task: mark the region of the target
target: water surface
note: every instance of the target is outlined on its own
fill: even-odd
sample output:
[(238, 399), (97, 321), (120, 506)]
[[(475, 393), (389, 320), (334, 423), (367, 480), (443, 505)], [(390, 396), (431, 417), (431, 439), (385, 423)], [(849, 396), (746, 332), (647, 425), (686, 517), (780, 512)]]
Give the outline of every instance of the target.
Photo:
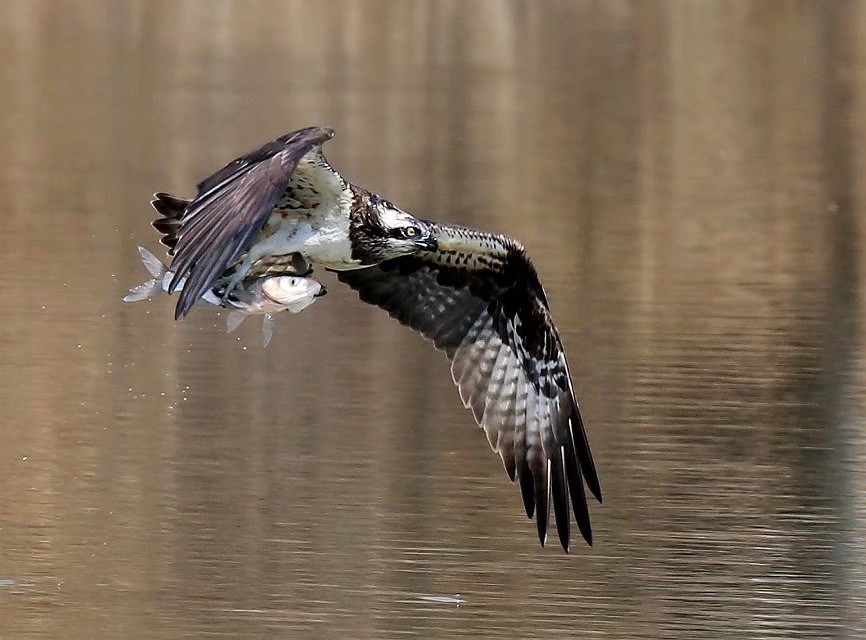
[[(863, 152), (866, 144), (866, 5), (862, 3), (496, 2), (50, 2), (0, 4), (0, 210), (3, 214), (0, 346), (0, 616), (3, 638), (354, 637), (856, 638), (866, 634), (864, 372)], [(281, 318), (273, 344), (262, 351), (257, 321), (229, 337), (212, 309), (175, 324), (170, 299), (124, 306), (119, 297), (146, 277), (134, 247), (158, 247), (147, 202), (156, 189), (188, 194), (201, 176), (269, 137), (309, 124), (329, 124), (339, 131), (327, 154), (343, 174), (417, 214), (516, 235), (526, 244), (540, 271), (566, 346), (604, 489), (605, 505), (592, 505), (596, 545), (541, 549), (498, 460), (453, 390), (446, 361), (427, 344), (326, 277), (332, 294), (298, 316)]]

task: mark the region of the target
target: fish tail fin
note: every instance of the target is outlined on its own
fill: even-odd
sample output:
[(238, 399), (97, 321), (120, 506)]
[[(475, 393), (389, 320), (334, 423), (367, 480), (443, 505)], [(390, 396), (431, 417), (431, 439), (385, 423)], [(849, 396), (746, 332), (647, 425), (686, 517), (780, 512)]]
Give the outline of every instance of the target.
[(128, 294), (121, 299), (125, 302), (135, 302), (151, 298), (163, 291), (162, 283), (162, 279), (155, 278), (138, 285), (130, 289)]
[(162, 279), (167, 272), (167, 268), (162, 261), (144, 247), (139, 246), (138, 249), (142, 262), (147, 270), (154, 279)]
[(166, 266), (153, 254), (143, 247), (139, 246), (138, 249), (142, 262), (152, 278), (149, 280), (132, 288), (127, 295), (121, 299), (125, 302), (135, 302), (151, 298), (164, 291), (163, 283), (168, 272)]
[(169, 248), (169, 255), (173, 255), (173, 250), (178, 241), (178, 233), (182, 216), (191, 201), (162, 192), (154, 193), (151, 205), (155, 211), (162, 216), (152, 222), (152, 226), (162, 234), (161, 243)]

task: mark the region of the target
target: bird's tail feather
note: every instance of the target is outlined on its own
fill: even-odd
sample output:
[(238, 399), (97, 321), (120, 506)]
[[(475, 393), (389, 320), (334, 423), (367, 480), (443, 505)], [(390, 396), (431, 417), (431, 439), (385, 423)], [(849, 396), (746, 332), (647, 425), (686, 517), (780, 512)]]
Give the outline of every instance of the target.
[(173, 196), (162, 191), (154, 194), (151, 206), (162, 216), (152, 222), (152, 226), (162, 234), (161, 243), (169, 248), (169, 255), (173, 255), (173, 250), (178, 241), (177, 234), (179, 230), (181, 219), (191, 200), (189, 200)]

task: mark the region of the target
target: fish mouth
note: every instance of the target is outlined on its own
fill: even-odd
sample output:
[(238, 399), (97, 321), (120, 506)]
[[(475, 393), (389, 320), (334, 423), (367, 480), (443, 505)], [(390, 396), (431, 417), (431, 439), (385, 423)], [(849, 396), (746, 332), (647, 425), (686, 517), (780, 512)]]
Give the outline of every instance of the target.
[[(263, 295), (272, 303), (281, 307), (287, 307), (296, 304), (299, 300), (296, 299), (291, 301), (287, 301), (286, 299), (278, 299), (271, 296), (266, 293)], [(317, 298), (325, 296), (327, 294), (327, 290), (323, 287), (320, 291), (314, 294), (313, 294), (312, 298)], [(301, 301), (305, 296), (300, 296)]]

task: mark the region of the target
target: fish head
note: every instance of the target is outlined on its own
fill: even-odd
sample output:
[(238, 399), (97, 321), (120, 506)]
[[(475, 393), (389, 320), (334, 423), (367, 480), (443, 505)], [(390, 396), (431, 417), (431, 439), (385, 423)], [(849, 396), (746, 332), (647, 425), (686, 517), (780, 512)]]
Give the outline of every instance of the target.
[(271, 301), (280, 307), (293, 313), (298, 313), (313, 303), (315, 299), (324, 295), (326, 291), (323, 285), (314, 278), (297, 276), (276, 276), (265, 279), (261, 286), (262, 293)]

